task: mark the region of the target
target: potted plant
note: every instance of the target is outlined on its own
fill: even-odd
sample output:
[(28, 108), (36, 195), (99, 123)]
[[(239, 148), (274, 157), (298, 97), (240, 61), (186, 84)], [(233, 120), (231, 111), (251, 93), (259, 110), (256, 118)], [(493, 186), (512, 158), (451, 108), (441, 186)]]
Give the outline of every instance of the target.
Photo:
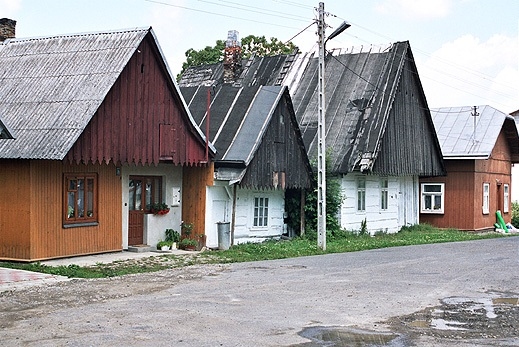
[(197, 244), (198, 246), (198, 241), (193, 239), (188, 238), (184, 238), (180, 241), (179, 246), (180, 248), (186, 250), (196, 250)]
[(154, 203), (150, 205), (150, 208), (151, 212), (155, 215), (163, 215), (167, 214), (170, 210), (168, 205), (164, 203)]
[(194, 224), (192, 223), (184, 223), (182, 220), (181, 226), (182, 234), (182, 238), (186, 237), (189, 238), (191, 234), (194, 227)]
[(169, 250), (171, 246), (171, 242), (166, 241), (162, 240), (160, 240), (157, 244), (157, 249), (163, 251), (167, 251)]
[(177, 247), (177, 245), (180, 241), (180, 236), (179, 232), (173, 229), (166, 229), (165, 234), (166, 235), (165, 240), (171, 243), (171, 247), (172, 249), (176, 249)]

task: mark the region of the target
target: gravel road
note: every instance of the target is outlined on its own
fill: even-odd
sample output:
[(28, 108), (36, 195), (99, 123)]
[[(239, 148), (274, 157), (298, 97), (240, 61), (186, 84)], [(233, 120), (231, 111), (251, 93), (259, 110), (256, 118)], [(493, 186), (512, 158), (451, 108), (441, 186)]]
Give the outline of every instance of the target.
[(80, 279), (0, 292), (0, 345), (6, 346), (331, 346), (519, 346), (519, 236), (499, 239), (395, 248), (281, 260), (223, 265), (197, 265), (165, 270), (159, 272), (93, 280)]

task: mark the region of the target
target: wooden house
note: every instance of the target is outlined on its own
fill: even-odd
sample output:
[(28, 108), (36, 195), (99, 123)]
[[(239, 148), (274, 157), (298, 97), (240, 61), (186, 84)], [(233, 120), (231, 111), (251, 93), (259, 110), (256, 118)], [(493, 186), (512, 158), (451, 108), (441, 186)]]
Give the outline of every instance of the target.
[[(326, 119), (326, 142), (330, 163), (329, 171), (340, 179), (344, 199), (341, 206), (340, 219), (341, 226), (348, 230), (359, 230), (362, 222), (366, 221), (367, 230), (372, 234), (378, 231), (397, 232), (403, 226), (419, 223), (419, 178), (425, 176), (437, 176), (445, 173), (440, 149), (409, 43), (397, 42), (385, 51), (352, 53), (334, 55), (330, 54), (326, 57), (325, 71)], [(317, 152), (318, 68), (318, 59), (311, 57), (305, 67), (293, 93), (294, 107), (310, 158), (315, 157)]]
[(442, 228), (455, 228), (463, 230), (475, 231), (493, 229), (496, 222), (496, 211), (500, 210), (506, 223), (511, 222), (511, 176), (512, 164), (519, 162), (519, 138), (514, 118), (487, 105), (475, 107), (448, 107), (430, 110), (440, 143), (447, 172), (445, 177), (425, 178), (420, 181), (421, 185), (420, 194), (421, 198), (420, 221)]
[(310, 188), (312, 184), (312, 174), (287, 87), (277, 86), (267, 86), (237, 87), (225, 83), (214, 87), (181, 87), (181, 91), (198, 125), (204, 130), (208, 126), (210, 139), (218, 151), (214, 160), (215, 180), (213, 186), (208, 187), (207, 195), (206, 222), (207, 246), (218, 247), (218, 222), (229, 222), (231, 231), (231, 243), (237, 243), (261, 241), (288, 233), (287, 220), (294, 216), (290, 214), (285, 203), (285, 194), (295, 194), (299, 197), (302, 190)]
[[(155, 246), (158, 240), (164, 238), (166, 227), (179, 230), (182, 220), (194, 223), (197, 228), (205, 229), (205, 193), (207, 182), (212, 182), (213, 167), (210, 162), (215, 150), (194, 122), (162, 53), (152, 28), (137, 29), (22, 39), (10, 38), (0, 44), (0, 115), (14, 135), (14, 139), (0, 138), (0, 259), (28, 261), (123, 250), (142, 245)], [(162, 203), (168, 204), (169, 214), (153, 214), (153, 206)]]
[[(397, 232), (403, 226), (419, 223), (419, 178), (445, 175), (441, 152), (410, 46), (408, 42), (397, 42), (385, 51), (336, 54), (326, 56), (325, 88), (326, 102), (326, 145), (331, 165), (328, 171), (340, 180), (343, 194), (340, 216), (341, 227), (350, 230), (359, 230), (362, 222), (366, 221), (369, 232)], [(297, 119), (310, 160), (316, 158), (318, 99), (318, 60), (312, 52), (268, 57), (252, 57), (241, 62), (231, 83), (244, 86), (263, 85), (284, 85), (289, 87)], [(194, 67), (187, 70), (181, 78), (180, 85), (217, 85), (224, 82), (225, 63)]]

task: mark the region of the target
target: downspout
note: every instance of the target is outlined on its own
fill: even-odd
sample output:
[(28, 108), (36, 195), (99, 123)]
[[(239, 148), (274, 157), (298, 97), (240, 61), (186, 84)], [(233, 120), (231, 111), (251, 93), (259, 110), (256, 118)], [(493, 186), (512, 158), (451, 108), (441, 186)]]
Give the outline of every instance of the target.
[(209, 163), (209, 135), (210, 115), (210, 110), (211, 94), (211, 90), (210, 86), (207, 90), (207, 108), (206, 115), (207, 113), (206, 120), (206, 142), (205, 155), (205, 159), (206, 163)]
[(237, 191), (237, 184), (236, 182), (233, 186), (233, 199), (232, 214), (231, 221), (232, 219), (231, 228), (231, 245), (234, 245), (235, 224), (236, 216), (236, 211)]

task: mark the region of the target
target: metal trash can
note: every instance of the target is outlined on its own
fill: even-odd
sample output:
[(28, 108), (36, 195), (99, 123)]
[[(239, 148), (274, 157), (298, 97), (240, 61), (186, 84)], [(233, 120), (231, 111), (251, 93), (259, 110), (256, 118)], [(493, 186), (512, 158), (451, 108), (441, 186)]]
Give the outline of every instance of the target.
[(230, 247), (230, 222), (217, 222), (218, 242), (218, 249), (223, 250), (228, 250)]

